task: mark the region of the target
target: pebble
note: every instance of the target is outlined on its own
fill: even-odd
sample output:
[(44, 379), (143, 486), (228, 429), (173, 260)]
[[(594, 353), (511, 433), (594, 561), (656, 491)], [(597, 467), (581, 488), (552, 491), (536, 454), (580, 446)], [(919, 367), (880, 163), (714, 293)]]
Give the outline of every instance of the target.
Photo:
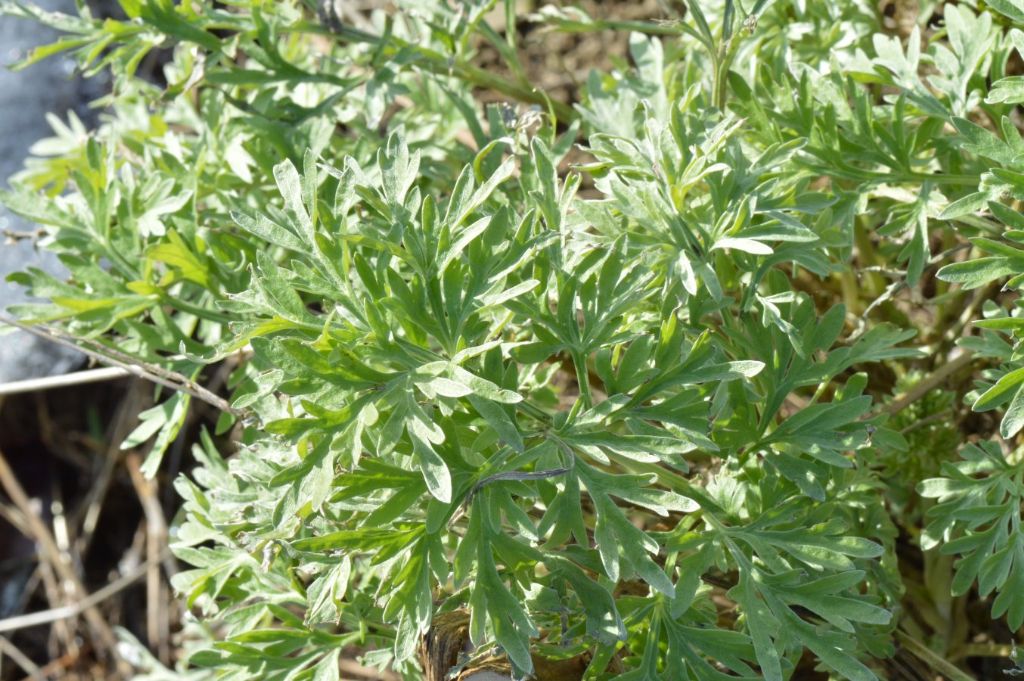
[[(80, 79), (74, 76), (71, 62), (65, 57), (50, 58), (21, 71), (10, 71), (7, 65), (25, 55), (32, 47), (50, 42), (57, 36), (55, 32), (30, 20), (0, 16), (0, 106), (0, 186), (6, 187), (8, 177), (21, 169), (30, 148), (35, 141), (51, 135), (51, 130), (44, 117), (50, 111), (65, 119), (68, 109), (81, 110), (87, 98), (86, 89)], [(80, 364), (83, 359), (80, 354), (22, 332), (4, 333), (6, 329), (0, 330), (0, 382), (5, 382), (65, 373)], [(5, 281), (9, 273), (31, 267), (38, 267), (60, 276), (65, 272), (54, 254), (38, 251), (29, 240), (12, 243), (0, 238), (0, 309), (28, 300), (23, 287)], [(0, 207), (0, 230), (30, 231), (36, 228)], [(47, 9), (71, 13), (76, 12), (74, 0), (36, 0), (37, 4)]]

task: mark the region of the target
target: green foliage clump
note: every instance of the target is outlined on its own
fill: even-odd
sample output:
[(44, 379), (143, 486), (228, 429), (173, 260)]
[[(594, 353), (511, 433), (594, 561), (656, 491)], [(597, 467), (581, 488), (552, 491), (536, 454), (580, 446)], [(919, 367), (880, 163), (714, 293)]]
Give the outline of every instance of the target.
[[(204, 433), (194, 472), (175, 483), (184, 503), (171, 548), (189, 568), (173, 584), (200, 619), (180, 671), (199, 678), (337, 679), (340, 650), (357, 646), (368, 663), (416, 678), (418, 645), (437, 613), (466, 608), (473, 645), (500, 648), (520, 676), (534, 671), (534, 658), (589, 655), (588, 679), (787, 679), (808, 663), (841, 680), (885, 679), (884, 662), (900, 638), (905, 585), (891, 505), (929, 504), (920, 548), (959, 558), (945, 591), (957, 597), (976, 587), (1015, 631), (1024, 623), (1023, 487), (1020, 454), (987, 440), (953, 453), (962, 432), (948, 423), (914, 424), (957, 409), (952, 392), (932, 391), (902, 414), (884, 405), (938, 371), (972, 287), (982, 335), (961, 338), (964, 352), (995, 360), (971, 396), (975, 410), (1006, 408), (999, 435), (1012, 439), (1024, 424), (1021, 308), (1006, 313), (991, 281), (1024, 284), (1023, 143), (1011, 116), (1024, 95), (1008, 64), (1024, 43), (1024, 10), (1015, 1), (922, 5), (920, 20), (903, 40), (885, 31), (873, 2), (692, 2), (669, 22), (603, 20), (569, 8), (547, 7), (526, 18), (539, 30), (570, 33), (628, 32), (628, 53), (588, 75), (572, 107), (533, 87), (520, 53), (515, 2), (416, 0), (354, 19), (338, 3), (121, 0), (123, 19), (60, 15), (6, 0), (0, 11), (41, 20), (65, 33), (25, 62), (69, 51), (87, 74), (107, 70), (114, 80), (97, 128), (62, 123), (1, 198), (10, 209), (39, 224), (70, 273), (64, 281), (33, 269), (11, 278), (48, 302), (18, 308), (23, 323), (45, 324), (106, 358), (134, 364), (182, 390), (165, 392), (126, 444), (152, 443), (143, 470), (154, 476), (197, 398), (222, 407), (218, 435), (235, 428), (231, 455)], [(211, 365), (231, 366), (228, 403), (195, 388)], [(170, 51), (160, 86), (135, 72), (153, 50)], [(894, 365), (925, 370), (893, 389), (884, 374)], [(500, 70), (476, 65), (482, 52), (502, 62)], [(963, 259), (962, 237), (986, 256)], [(483, 107), (479, 91), (504, 102)]]

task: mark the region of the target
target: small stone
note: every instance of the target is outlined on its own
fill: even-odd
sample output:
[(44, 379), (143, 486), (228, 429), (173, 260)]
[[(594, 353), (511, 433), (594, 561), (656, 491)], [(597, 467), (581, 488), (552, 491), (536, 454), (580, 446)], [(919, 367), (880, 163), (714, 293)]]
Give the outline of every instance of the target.
[[(20, 170), (30, 147), (36, 140), (53, 134), (44, 117), (51, 111), (62, 117), (67, 111), (83, 104), (83, 90), (79, 79), (69, 76), (68, 59), (55, 56), (16, 73), (0, 65), (0, 186), (6, 186), (8, 177)], [(0, 337), (0, 383), (64, 373), (82, 362), (81, 354), (17, 330)], [(65, 272), (54, 254), (39, 252), (28, 239), (11, 243), (0, 242), (0, 310), (29, 299), (22, 287), (5, 281), (8, 274), (31, 267), (37, 267), (59, 276)], [(0, 45), (4, 46), (5, 65), (33, 47), (53, 41), (58, 34), (34, 21), (0, 16)], [(0, 229), (21, 232), (33, 231), (36, 227), (0, 208)], [(74, 0), (38, 0), (37, 4), (48, 10), (76, 13)]]

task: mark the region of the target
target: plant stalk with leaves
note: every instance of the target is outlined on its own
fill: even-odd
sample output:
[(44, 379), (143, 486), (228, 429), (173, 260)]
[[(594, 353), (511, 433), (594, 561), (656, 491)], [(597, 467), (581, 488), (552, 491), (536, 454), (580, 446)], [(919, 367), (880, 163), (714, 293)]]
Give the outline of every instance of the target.
[[(836, 679), (882, 679), (897, 642), (934, 673), (949, 673), (954, 642), (924, 642), (917, 613), (937, 629), (950, 600), (976, 587), (1015, 631), (1024, 621), (1023, 485), (1019, 453), (992, 440), (969, 445), (958, 462), (937, 421), (959, 407), (937, 389), (976, 359), (995, 358), (973, 403), (979, 411), (1008, 405), (999, 435), (1010, 441), (1024, 424), (1017, 319), (981, 297), (967, 307), (985, 314), (982, 334), (960, 340), (973, 354), (954, 360), (946, 337), (971, 287), (1023, 273), (1022, 239), (1020, 137), (1011, 119), (1021, 76), (1006, 75), (1012, 51), (1023, 48), (1024, 10), (1014, 1), (942, 5), (942, 29), (927, 28), (933, 2), (905, 44), (886, 34), (872, 3), (690, 2), (668, 21), (615, 21), (556, 6), (517, 18), (514, 2), (406, 0), (393, 11), (353, 15), (338, 3), (121, 0), (121, 19), (61, 15), (5, 0), (0, 11), (45, 22), (66, 34), (25, 61), (70, 52), (87, 74), (109, 69), (114, 81), (98, 128), (63, 122), (0, 199), (39, 226), (70, 272), (66, 281), (32, 270), (11, 278), (48, 302), (18, 307), (21, 322), (79, 339), (91, 352), (200, 386), (207, 368), (237, 356), (217, 434), (237, 426), (229, 455), (204, 431), (194, 471), (174, 483), (184, 502), (171, 549), (189, 568), (172, 583), (200, 619), (179, 666), (191, 678), (339, 679), (339, 651), (356, 646), (369, 664), (417, 679), (417, 652), (434, 619), (465, 609), (473, 648), (505, 657), (518, 677), (538, 670), (537, 660), (586, 659), (585, 679), (790, 679), (815, 665)], [(588, 74), (576, 102), (560, 102), (530, 84), (517, 28), (523, 20), (552, 33), (628, 32), (628, 59)], [(184, 424), (195, 390), (164, 392), (126, 444), (154, 441), (142, 470), (152, 476)], [(910, 533), (926, 555), (960, 555), (938, 598), (924, 597), (907, 574), (900, 532)], [(135, 74), (145, 55), (171, 49), (160, 87)], [(915, 403), (911, 367), (935, 408)], [(988, 256), (966, 260), (961, 234)], [(504, 67), (486, 70), (475, 61), (489, 53)], [(923, 424), (898, 420), (912, 404)], [(482, 107), (481, 89), (505, 102)]]

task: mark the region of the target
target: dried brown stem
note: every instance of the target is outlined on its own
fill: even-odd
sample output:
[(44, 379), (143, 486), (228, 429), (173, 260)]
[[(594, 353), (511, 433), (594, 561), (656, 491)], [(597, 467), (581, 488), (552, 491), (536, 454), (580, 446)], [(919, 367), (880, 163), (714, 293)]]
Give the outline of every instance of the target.
[(44, 229), (40, 228), (28, 231), (23, 231), (13, 230), (5, 228), (0, 231), (0, 235), (3, 235), (5, 244), (12, 244), (21, 241), (36, 241), (42, 238), (46, 233)]
[[(75, 349), (104, 365), (118, 367), (135, 376), (180, 392), (184, 392), (223, 411), (241, 417), (241, 412), (231, 407), (227, 401), (194, 382), (186, 376), (143, 361), (109, 347), (93, 343), (85, 339), (73, 339), (56, 330), (46, 326), (25, 324), (0, 312), (0, 322), (17, 328), (36, 336), (66, 347)], [(85, 347), (92, 344), (96, 347)]]
[(114, 581), (93, 593), (85, 596), (76, 602), (60, 607), (38, 612), (15, 616), (0, 620), (0, 633), (46, 624), (53, 623), (75, 617), (84, 613), (88, 618), (88, 612), (95, 609), (96, 605), (130, 586), (146, 574), (150, 567), (149, 562), (144, 562)]
[(74, 372), (67, 374), (14, 381), (0, 384), (0, 395), (9, 395), (25, 393), (35, 393), (41, 391), (103, 381), (114, 380), (131, 375), (127, 370), (117, 367), (105, 367)]
[[(34, 511), (30, 500), (9, 465), (5, 456), (0, 451), (0, 485), (6, 492), (25, 519), (26, 524), (38, 546), (42, 559), (50, 564), (72, 597), (79, 603), (87, 603), (87, 592), (73, 569), (59, 549), (53, 535)], [(94, 605), (89, 605), (81, 610), (97, 642), (102, 644), (112, 659), (117, 660), (116, 639), (111, 629)], [(0, 627), (0, 631), (6, 630)]]
[(973, 360), (973, 353), (968, 350), (963, 350), (957, 356), (938, 367), (925, 378), (918, 382), (905, 393), (897, 397), (885, 407), (884, 411), (891, 415), (895, 414), (921, 398), (930, 391), (944, 384), (946, 380), (959, 370), (967, 366)]
[(0, 656), (6, 655), (12, 659), (31, 679), (40, 681), (44, 678), (38, 666), (36, 665), (15, 646), (5, 638), (0, 635)]
[[(158, 498), (155, 481), (145, 479), (141, 471), (140, 455), (132, 451), (126, 458), (126, 464), (146, 520), (146, 554), (149, 567), (146, 576), (147, 614), (146, 621), (147, 641), (151, 648), (159, 652), (164, 663), (169, 662), (170, 644), (164, 633), (166, 628), (162, 624), (168, 619), (160, 572), (160, 557), (167, 542), (167, 524)], [(169, 578), (177, 571), (169, 554), (164, 563)]]
[(127, 436), (136, 423), (140, 412), (148, 406), (148, 397), (145, 393), (147, 384), (140, 381), (134, 381), (119, 406), (112, 427), (107, 434), (106, 446), (97, 448), (98, 453), (102, 453), (103, 457), (102, 467), (98, 477), (90, 487), (79, 513), (81, 529), (77, 544), (79, 555), (85, 555), (94, 534), (105, 497), (117, 465), (121, 460), (120, 444)]
[[(78, 643), (77, 628), (74, 621), (69, 618), (55, 622), (50, 632), (49, 653), (54, 656), (60, 650), (65, 650), (78, 654), (80, 651)], [(51, 609), (64, 607), (64, 597), (53, 567), (48, 562), (42, 561), (37, 565), (44, 592)]]

